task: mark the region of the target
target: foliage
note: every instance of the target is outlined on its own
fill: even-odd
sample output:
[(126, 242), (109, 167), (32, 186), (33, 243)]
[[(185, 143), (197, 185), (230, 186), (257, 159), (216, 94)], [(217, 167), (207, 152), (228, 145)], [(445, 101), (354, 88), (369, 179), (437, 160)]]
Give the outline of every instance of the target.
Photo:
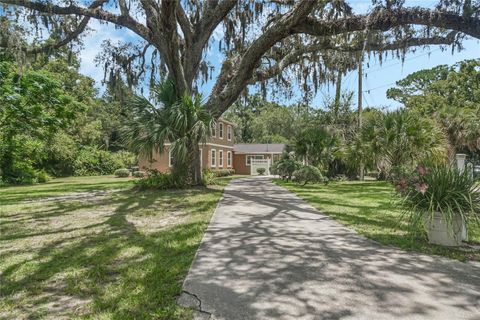
[(125, 129), (126, 139), (131, 149), (148, 158), (152, 158), (152, 151), (164, 152), (166, 142), (171, 142), (170, 149), (175, 160), (173, 168), (176, 177), (186, 179), (180, 183), (196, 184), (200, 182), (200, 161), (198, 143), (205, 143), (210, 133), (214, 121), (211, 115), (207, 113), (201, 102), (201, 96), (197, 95), (193, 98), (185, 94), (179, 101), (175, 88), (171, 81), (166, 81), (156, 87), (154, 91), (155, 99), (155, 105), (142, 96), (136, 96), (130, 101), (130, 105), (135, 115)]
[(462, 174), (455, 168), (448, 166), (424, 167), (420, 165), (413, 174), (402, 176), (396, 183), (396, 189), (401, 198), (401, 205), (405, 211), (404, 217), (415, 230), (417, 225), (424, 223), (424, 219), (433, 219), (434, 215), (438, 213), (444, 218), (447, 223), (451, 225), (454, 219), (458, 214), (464, 221), (479, 222), (480, 214), (480, 193), (474, 190), (476, 185), (474, 180), (470, 173), (465, 170)]
[(170, 189), (183, 188), (186, 186), (184, 182), (185, 180), (181, 177), (179, 178), (176, 173), (164, 173), (157, 170), (149, 170), (146, 175), (146, 176), (140, 179), (135, 181), (135, 186), (136, 184), (137, 189), (141, 190), (154, 189), (163, 190)]
[(299, 169), (293, 172), (294, 180), (295, 182), (300, 183), (304, 186), (308, 183), (323, 183), (327, 184), (328, 182), (328, 178), (324, 177), (320, 170), (317, 167), (309, 165), (304, 165), (306, 166), (303, 166)]
[(38, 171), (36, 173), (37, 182), (41, 183), (45, 183), (51, 180), (52, 178), (46, 171), (42, 170)]
[(302, 164), (294, 159), (293, 156), (286, 152), (282, 154), (281, 159), (276, 162), (272, 165), (271, 170), (272, 174), (277, 175), (279, 175), (282, 179), (283, 180), (291, 180), (292, 177), (294, 172), (300, 168)]
[(123, 177), (121, 178), (128, 177), (130, 176), (130, 170), (125, 168), (122, 168), (118, 169), (114, 171), (114, 175), (117, 177)]
[(295, 139), (295, 151), (298, 156), (302, 156), (307, 162), (315, 166), (321, 166), (324, 168), (328, 168), (330, 163), (332, 163), (335, 159), (340, 146), (340, 140), (330, 131), (322, 127), (311, 127), (303, 130)]
[(215, 185), (217, 176), (216, 176), (215, 172), (209, 169), (205, 169), (204, 168), (202, 177), (203, 181), (202, 181), (204, 185)]
[(419, 117), (435, 119), (447, 134), (452, 152), (473, 153), (479, 153), (480, 147), (480, 120), (480, 59), (474, 60), (465, 60), (450, 67), (443, 65), (430, 69), (422, 70), (411, 74), (404, 79), (397, 82), (397, 87), (388, 90), (387, 96), (401, 102), (409, 109), (417, 113)]
[(1, 107), (0, 112), (0, 169), (3, 181), (9, 183), (26, 183), (35, 181), (35, 176), (32, 172), (34, 165), (33, 159), (22, 148), (29, 144), (36, 144), (37, 146), (54, 135), (59, 129), (64, 128), (74, 119), (74, 110), (81, 108), (83, 106), (64, 90), (61, 83), (57, 81), (53, 75), (46, 71), (26, 70), (20, 75), (16, 65), (10, 62), (0, 60), (0, 103)]
[(115, 170), (126, 167), (126, 164), (123, 162), (125, 157), (124, 153), (117, 154), (107, 151), (98, 149), (97, 147), (86, 147), (79, 152), (79, 153), (73, 164), (74, 170), (74, 174), (78, 176), (97, 175), (101, 175), (112, 174)]
[(144, 171), (134, 171), (132, 174), (132, 176), (138, 178), (142, 178), (146, 176), (146, 172)]
[(259, 175), (264, 175), (266, 171), (266, 169), (264, 168), (257, 168), (257, 170), (256, 170)]
[(390, 179), (391, 172), (392, 168), (399, 166), (406, 166), (413, 169), (419, 163), (441, 164), (446, 162), (448, 154), (448, 144), (444, 134), (438, 127), (434, 120), (420, 117), (413, 113), (407, 110), (398, 110), (398, 111), (383, 113), (378, 113), (374, 115), (366, 122), (357, 136), (346, 149), (346, 158), (349, 162), (353, 162), (363, 158), (365, 164), (375, 165), (380, 174), (380, 177)]

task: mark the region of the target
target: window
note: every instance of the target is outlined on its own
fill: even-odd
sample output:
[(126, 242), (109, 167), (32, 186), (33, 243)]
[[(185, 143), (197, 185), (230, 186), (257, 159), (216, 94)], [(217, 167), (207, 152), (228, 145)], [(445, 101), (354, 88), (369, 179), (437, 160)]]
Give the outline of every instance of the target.
[(213, 123), (212, 125), (211, 132), (211, 136), (215, 138), (216, 136), (216, 123)]
[(246, 158), (246, 165), (249, 166), (251, 165), (251, 159), (264, 159), (264, 155), (247, 155)]
[(224, 127), (223, 123), (220, 122), (219, 125), (219, 138), (222, 139), (223, 139)]
[(171, 149), (169, 151), (169, 167), (172, 167), (174, 163), (174, 159)]
[(219, 167), (222, 167), (223, 169), (223, 150), (219, 150)]
[(211, 167), (215, 167), (216, 165), (216, 151), (217, 150), (213, 149), (211, 151)]
[(232, 140), (232, 129), (231, 125), (228, 125), (227, 128), (227, 140), (230, 141)]
[(232, 153), (231, 151), (227, 151), (227, 167), (232, 167)]

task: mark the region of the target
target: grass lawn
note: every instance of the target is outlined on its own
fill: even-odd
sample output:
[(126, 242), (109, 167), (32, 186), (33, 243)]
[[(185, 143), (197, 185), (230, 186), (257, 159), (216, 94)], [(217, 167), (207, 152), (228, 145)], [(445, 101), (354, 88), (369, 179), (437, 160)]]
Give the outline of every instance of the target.
[[(303, 187), (294, 183), (275, 180), (277, 184), (285, 187), (298, 195), (316, 208), (367, 237), (386, 245), (392, 245), (403, 249), (425, 253), (441, 255), (460, 260), (480, 260), (480, 250), (447, 248), (429, 244), (426, 239), (426, 235), (419, 235), (414, 238), (409, 235), (407, 225), (399, 220), (401, 212), (394, 202), (394, 191), (389, 183), (376, 181), (364, 181), (332, 182), (328, 185), (307, 185)], [(470, 240), (480, 246), (480, 228), (476, 226), (471, 226), (469, 233)]]
[[(41, 185), (0, 188), (0, 319), (189, 319), (190, 312), (176, 305), (175, 299), (181, 290), (181, 285), (224, 187), (233, 177), (220, 178), (218, 185), (206, 188), (202, 187), (183, 190), (138, 192), (131, 190), (132, 179), (108, 177), (60, 178)], [(95, 190), (110, 190), (110, 193), (98, 193), (77, 198), (57, 198), (61, 195)]]

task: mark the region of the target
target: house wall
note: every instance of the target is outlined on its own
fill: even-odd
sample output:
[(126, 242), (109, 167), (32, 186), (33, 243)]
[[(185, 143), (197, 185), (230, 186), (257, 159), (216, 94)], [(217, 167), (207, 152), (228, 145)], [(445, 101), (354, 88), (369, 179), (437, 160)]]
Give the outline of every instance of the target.
[(139, 166), (140, 170), (145, 171), (150, 169), (151, 170), (155, 169), (161, 172), (166, 172), (170, 171), (169, 162), (169, 146), (165, 146), (165, 151), (162, 153), (154, 152), (151, 162), (147, 157), (141, 156), (139, 156)]
[[(202, 169), (208, 168), (213, 170), (222, 169), (233, 168), (233, 156), (234, 134), (234, 125), (221, 119), (217, 121), (216, 126), (215, 135), (210, 137), (207, 141), (207, 144), (200, 146), (202, 159)], [(169, 166), (169, 146), (167, 145), (163, 153), (154, 153), (151, 163), (146, 157), (139, 157), (139, 166), (141, 170), (155, 169), (161, 172), (168, 172), (172, 169)], [(216, 149), (216, 161), (215, 166), (211, 167), (211, 150)], [(227, 153), (228, 151), (232, 152), (232, 166), (227, 166)], [(221, 149), (223, 152), (223, 165), (220, 165), (219, 156)], [(220, 137), (220, 124), (223, 124), (223, 138)], [(231, 130), (231, 140), (228, 139), (228, 132), (230, 126)]]
[(246, 156), (249, 155), (263, 155), (264, 159), (270, 159), (274, 161), (278, 160), (280, 155), (280, 154), (267, 153), (261, 154), (256, 153), (254, 154), (241, 154), (235, 153), (233, 159), (234, 157), (233, 167), (234, 165), (235, 173), (238, 174), (245, 175), (249, 175), (251, 174), (251, 170), (250, 165), (246, 165)]

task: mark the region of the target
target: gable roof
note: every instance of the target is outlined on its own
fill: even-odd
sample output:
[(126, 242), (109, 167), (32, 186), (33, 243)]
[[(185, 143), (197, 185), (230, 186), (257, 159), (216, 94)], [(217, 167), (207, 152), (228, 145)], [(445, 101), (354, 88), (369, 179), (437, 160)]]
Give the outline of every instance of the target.
[(234, 148), (233, 151), (239, 153), (282, 153), (284, 150), (286, 145), (284, 144), (234, 144)]

